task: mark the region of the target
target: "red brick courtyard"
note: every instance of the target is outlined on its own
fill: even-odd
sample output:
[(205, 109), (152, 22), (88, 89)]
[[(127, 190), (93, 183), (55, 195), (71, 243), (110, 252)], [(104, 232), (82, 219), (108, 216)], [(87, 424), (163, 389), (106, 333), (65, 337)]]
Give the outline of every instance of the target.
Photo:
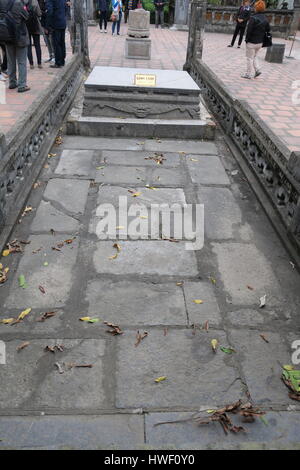
[[(203, 59), (224, 83), (235, 97), (246, 100), (264, 120), (270, 127), (288, 146), (291, 150), (300, 151), (300, 105), (292, 102), (293, 89), (292, 84), (295, 80), (300, 80), (300, 42), (296, 42), (292, 54), (296, 59), (285, 59), (283, 64), (271, 64), (264, 61), (264, 51), (259, 52), (263, 67), (263, 74), (255, 80), (246, 80), (239, 77), (245, 68), (245, 48), (244, 43), (241, 49), (227, 47), (231, 36), (223, 34), (206, 33), (204, 44), (204, 50)], [(139, 67), (157, 69), (182, 69), (185, 59), (188, 33), (151, 27), (152, 51), (152, 59), (148, 61), (124, 59), (124, 46), (127, 29), (126, 25), (122, 24), (121, 35), (112, 37), (109, 24), (107, 34), (101, 34), (98, 27), (89, 27), (90, 51), (92, 66), (99, 65), (108, 66)], [(0, 105), (0, 131), (7, 134), (24, 112), (50, 83), (57, 71), (50, 69), (46, 63), (43, 70), (36, 69), (28, 71), (28, 81), (31, 91), (25, 94), (19, 94), (14, 90), (7, 90), (7, 105)], [(275, 42), (286, 42), (286, 53), (289, 53), (291, 42), (276, 38)], [(47, 58), (45, 45), (43, 47), (43, 58)]]

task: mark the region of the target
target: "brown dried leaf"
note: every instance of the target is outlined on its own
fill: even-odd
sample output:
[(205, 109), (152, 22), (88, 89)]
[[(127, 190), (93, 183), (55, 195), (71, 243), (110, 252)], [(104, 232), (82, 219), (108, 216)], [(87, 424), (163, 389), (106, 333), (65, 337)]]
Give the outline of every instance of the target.
[(46, 292), (43, 286), (40, 285), (39, 288), (40, 292), (44, 294), (46, 294)]
[(30, 343), (31, 342), (26, 341), (28, 342), (23, 342), (22, 344), (17, 347), (17, 352), (18, 352), (27, 347)]
[(266, 338), (264, 334), (260, 334), (260, 337), (267, 343), (269, 343), (269, 340)]
[(55, 311), (51, 312), (45, 312), (41, 317), (36, 320), (36, 321), (41, 322), (45, 321), (47, 319), (52, 317), (56, 315), (57, 312), (53, 312)]
[(104, 320), (104, 324), (105, 324), (111, 328), (113, 329), (111, 330), (105, 330), (109, 333), (113, 335), (113, 336), (122, 334), (124, 333), (119, 326), (109, 322), (105, 321)]
[(207, 320), (204, 325), (203, 329), (206, 330), (207, 333), (209, 329), (209, 321)]
[(145, 332), (141, 334), (138, 329), (136, 336), (137, 342), (135, 343), (135, 347), (137, 347), (144, 338), (148, 336), (148, 332), (144, 331)]
[(299, 394), (297, 393), (289, 392), (289, 397), (294, 400), (299, 401), (300, 401), (300, 392)]

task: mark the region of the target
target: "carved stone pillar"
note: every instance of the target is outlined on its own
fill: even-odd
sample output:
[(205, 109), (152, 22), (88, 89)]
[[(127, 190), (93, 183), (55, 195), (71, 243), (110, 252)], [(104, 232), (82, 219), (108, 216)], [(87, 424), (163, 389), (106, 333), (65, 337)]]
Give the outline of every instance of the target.
[(206, 19), (206, 15), (207, 5), (206, 0), (192, 0), (191, 7), (190, 21), (189, 28), (189, 34), (187, 50), (186, 62), (184, 65), (183, 69), (189, 72), (191, 68), (192, 61), (196, 59), (201, 59), (202, 57), (204, 30)]
[(293, 18), (290, 25), (289, 34), (293, 36), (295, 34), (299, 27), (300, 17), (300, 0), (294, 0), (294, 11)]
[(172, 29), (181, 30), (188, 30), (189, 14), (189, 12), (190, 0), (176, 0), (175, 7), (174, 26), (173, 24)]
[(90, 67), (89, 51), (88, 38), (88, 29), (87, 4), (87, 0), (74, 0), (74, 22), (75, 38), (79, 38), (79, 44), (75, 47), (78, 49), (75, 51), (82, 55), (82, 61), (84, 68), (89, 69)]

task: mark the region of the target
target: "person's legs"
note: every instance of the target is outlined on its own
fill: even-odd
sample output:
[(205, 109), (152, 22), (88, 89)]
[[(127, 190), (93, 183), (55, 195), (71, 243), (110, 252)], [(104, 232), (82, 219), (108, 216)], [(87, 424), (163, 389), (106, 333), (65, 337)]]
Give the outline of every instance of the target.
[(32, 36), (29, 32), (29, 38), (30, 44), (28, 46), (28, 54), (27, 52), (29, 62), (31, 66), (33, 66), (33, 62), (32, 47)]
[(243, 38), (245, 31), (246, 28), (245, 27), (241, 27), (240, 25), (239, 32), (239, 37), (238, 46), (241, 46)]
[(245, 75), (248, 77), (251, 77), (252, 70), (255, 51), (254, 47), (255, 45), (256, 44), (248, 43), (246, 45), (246, 49), (247, 67), (247, 71)]
[(36, 34), (32, 35), (32, 36), (36, 53), (37, 59), (38, 66), (39, 65), (41, 65), (42, 59), (42, 55), (40, 41), (40, 36), (39, 34)]
[(27, 85), (27, 63), (26, 65), (27, 57), (27, 47), (16, 47), (16, 55), (18, 67), (18, 79), (19, 77), (18, 84), (18, 88), (19, 90), (25, 88)]
[(44, 41), (48, 50), (49, 56), (49, 60), (47, 60), (47, 62), (52, 61), (50, 60), (54, 58), (54, 52), (53, 48), (52, 41), (50, 41), (50, 35), (45, 33), (45, 28), (43, 33)]
[(54, 47), (55, 57), (55, 65), (58, 66), (63, 66), (65, 62), (65, 56), (66, 52), (65, 43), (65, 30), (54, 30), (52, 34), (53, 36)]
[(124, 19), (125, 25), (127, 23), (129, 15), (129, 11), (127, 8), (124, 13)]
[(100, 11), (99, 25), (100, 31), (102, 31), (103, 19), (103, 13), (104, 12)]
[(235, 41), (239, 31), (239, 23), (237, 23), (235, 29), (232, 39), (231, 44), (231, 46), (234, 46)]
[(254, 50), (254, 55), (253, 64), (255, 72), (255, 77), (261, 74), (261, 70), (259, 64), (258, 57), (258, 53), (262, 46), (262, 44), (258, 44), (254, 45), (256, 46)]
[(163, 9), (159, 12), (160, 18), (161, 28), (165, 27), (164, 26), (164, 11)]
[(66, 30), (64, 29), (62, 30), (61, 31), (61, 37), (60, 37), (62, 52), (62, 65), (65, 65), (66, 53), (66, 47), (65, 36)]
[(116, 24), (116, 21), (113, 21), (112, 24), (112, 36), (115, 32)]
[(122, 18), (122, 13), (120, 10), (119, 15), (119, 19), (117, 23), (117, 33), (119, 36), (120, 30), (120, 26)]
[(159, 11), (157, 10), (155, 10), (155, 27), (158, 28), (159, 18)]
[(8, 44), (9, 45), (6, 45), (7, 52), (8, 68), (9, 82), (9, 86), (10, 88), (17, 87), (16, 65), (16, 46)]
[(2, 52), (2, 59), (1, 70), (2, 72), (6, 72), (7, 70), (7, 58), (6, 47), (4, 45), (0, 45)]
[(107, 30), (107, 11), (104, 11), (103, 13), (104, 29), (105, 33)]

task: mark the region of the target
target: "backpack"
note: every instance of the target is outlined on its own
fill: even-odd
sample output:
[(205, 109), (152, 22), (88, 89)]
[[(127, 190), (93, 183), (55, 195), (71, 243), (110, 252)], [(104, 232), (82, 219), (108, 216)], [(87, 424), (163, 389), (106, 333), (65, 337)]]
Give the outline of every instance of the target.
[(29, 0), (28, 7), (29, 18), (28, 19), (26, 22), (27, 30), (28, 28), (29, 33), (34, 33), (38, 32), (40, 28), (39, 25), (39, 21), (34, 11), (32, 4), (32, 0)]
[(17, 33), (17, 24), (14, 19), (11, 15), (10, 12), (14, 4), (15, 0), (10, 0), (7, 6), (7, 10), (1, 10), (0, 13), (0, 43), (13, 43), (16, 41)]

